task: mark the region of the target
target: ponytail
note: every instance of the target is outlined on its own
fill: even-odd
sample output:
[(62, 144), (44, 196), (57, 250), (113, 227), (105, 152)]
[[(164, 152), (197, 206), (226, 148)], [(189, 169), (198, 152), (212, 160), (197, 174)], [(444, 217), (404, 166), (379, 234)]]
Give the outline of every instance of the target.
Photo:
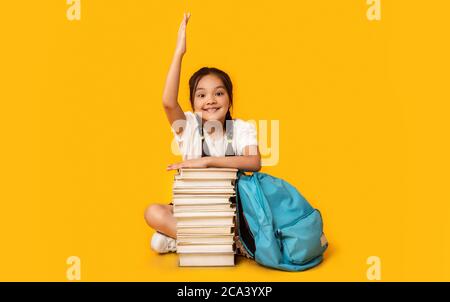
[(229, 139), (231, 134), (231, 139), (233, 135), (233, 120), (230, 111), (230, 109), (229, 108), (226, 114), (225, 119), (223, 126), (224, 128), (224, 132), (226, 133), (227, 139)]
[(231, 115), (230, 110), (228, 110), (225, 117), (225, 121), (230, 120), (232, 120), (233, 119)]

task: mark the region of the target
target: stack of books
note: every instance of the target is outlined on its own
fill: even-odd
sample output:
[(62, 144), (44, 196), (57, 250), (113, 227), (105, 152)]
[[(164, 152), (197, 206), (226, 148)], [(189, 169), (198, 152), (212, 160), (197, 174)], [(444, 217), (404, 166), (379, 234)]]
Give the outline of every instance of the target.
[(234, 184), (237, 177), (237, 169), (223, 168), (181, 168), (174, 177), (173, 192), (173, 206), (174, 216), (177, 220), (177, 251), (179, 258), (179, 266), (233, 266), (235, 253), (234, 238), (235, 214), (236, 216), (235, 205), (232, 200), (235, 196)]

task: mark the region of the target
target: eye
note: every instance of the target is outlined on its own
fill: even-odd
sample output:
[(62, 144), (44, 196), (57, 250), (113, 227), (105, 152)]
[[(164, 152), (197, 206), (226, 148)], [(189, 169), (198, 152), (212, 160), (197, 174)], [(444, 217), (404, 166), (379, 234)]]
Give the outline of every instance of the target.
[(223, 95), (225, 93), (221, 92), (217, 92), (217, 95)]
[(198, 94), (197, 97), (204, 97), (204, 94)]

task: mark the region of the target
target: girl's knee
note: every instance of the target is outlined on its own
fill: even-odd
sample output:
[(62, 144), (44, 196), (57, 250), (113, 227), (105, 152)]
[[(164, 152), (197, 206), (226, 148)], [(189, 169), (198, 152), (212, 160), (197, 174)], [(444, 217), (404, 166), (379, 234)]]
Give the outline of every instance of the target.
[(163, 206), (158, 204), (154, 204), (150, 205), (146, 208), (144, 216), (146, 221), (148, 225), (154, 228), (160, 225), (163, 221), (166, 214), (165, 212), (166, 212)]

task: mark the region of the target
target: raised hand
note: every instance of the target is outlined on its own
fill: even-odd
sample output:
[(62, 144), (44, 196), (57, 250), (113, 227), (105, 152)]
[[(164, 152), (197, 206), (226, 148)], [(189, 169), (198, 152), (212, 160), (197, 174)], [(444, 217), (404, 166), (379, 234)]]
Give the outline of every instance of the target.
[(190, 13), (186, 14), (185, 12), (181, 23), (179, 28), (178, 35), (177, 43), (175, 52), (179, 55), (183, 56), (186, 52), (186, 28), (190, 17)]

